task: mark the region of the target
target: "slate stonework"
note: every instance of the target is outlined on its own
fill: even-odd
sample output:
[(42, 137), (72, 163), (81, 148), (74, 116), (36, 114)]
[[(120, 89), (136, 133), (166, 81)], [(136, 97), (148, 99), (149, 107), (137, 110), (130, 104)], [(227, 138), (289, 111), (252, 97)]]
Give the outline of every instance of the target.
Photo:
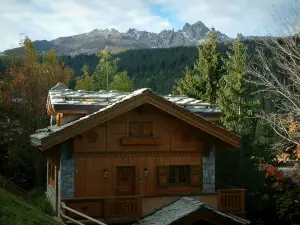
[(215, 146), (213, 145), (210, 150), (208, 155), (207, 156), (203, 156), (203, 192), (206, 193), (214, 193), (215, 191)]
[(69, 154), (68, 149), (66, 144), (65, 143), (61, 145), (61, 152), (60, 171), (60, 179), (61, 193), (60, 197), (63, 198), (73, 198), (74, 196), (74, 158), (72, 155), (70, 158)]

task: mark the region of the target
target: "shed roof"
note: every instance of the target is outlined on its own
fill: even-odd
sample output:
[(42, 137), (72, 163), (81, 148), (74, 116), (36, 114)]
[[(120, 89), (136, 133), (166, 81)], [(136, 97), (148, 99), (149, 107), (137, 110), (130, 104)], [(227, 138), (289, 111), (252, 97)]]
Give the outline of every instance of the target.
[[(204, 213), (208, 211), (212, 213), (217, 217), (224, 217), (221, 219), (225, 219), (229, 222), (225, 224), (250, 224), (249, 221), (233, 215), (223, 213), (201, 202), (189, 197), (183, 197), (164, 207), (150, 215), (146, 217), (141, 220), (142, 224), (147, 225), (170, 225), (177, 221), (178, 221), (188, 216), (192, 213), (198, 212), (199, 214)], [(132, 225), (138, 225), (136, 223)]]

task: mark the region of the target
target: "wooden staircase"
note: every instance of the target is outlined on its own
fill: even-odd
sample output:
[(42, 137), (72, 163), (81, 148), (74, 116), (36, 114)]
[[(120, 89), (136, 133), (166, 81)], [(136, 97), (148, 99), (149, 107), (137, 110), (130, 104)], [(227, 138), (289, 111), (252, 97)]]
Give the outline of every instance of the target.
[[(61, 204), (60, 217), (65, 224), (76, 224), (81, 225), (90, 224), (107, 225), (101, 221), (94, 218), (88, 216), (69, 207), (63, 202), (61, 202)], [(68, 211), (79, 216), (84, 218), (85, 219), (77, 220), (66, 215), (67, 214), (66, 212)]]

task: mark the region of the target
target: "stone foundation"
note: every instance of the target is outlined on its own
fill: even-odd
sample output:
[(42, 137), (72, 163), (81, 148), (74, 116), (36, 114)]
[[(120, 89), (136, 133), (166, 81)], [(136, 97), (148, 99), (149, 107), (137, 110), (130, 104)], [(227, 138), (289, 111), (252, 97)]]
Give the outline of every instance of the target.
[(215, 193), (216, 189), (215, 191), (215, 146), (213, 145), (210, 150), (207, 156), (203, 156), (203, 193)]
[(60, 191), (61, 193), (60, 198), (73, 198), (74, 196), (74, 160), (73, 156), (70, 156), (67, 147), (65, 143), (61, 145), (60, 172)]

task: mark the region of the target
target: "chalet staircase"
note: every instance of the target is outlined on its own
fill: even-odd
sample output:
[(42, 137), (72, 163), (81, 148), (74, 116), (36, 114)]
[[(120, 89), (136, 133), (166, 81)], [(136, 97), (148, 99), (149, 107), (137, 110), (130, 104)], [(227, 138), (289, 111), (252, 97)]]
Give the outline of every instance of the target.
[[(106, 225), (105, 223), (101, 221), (91, 217), (87, 216), (87, 215), (77, 211), (67, 206), (66, 205), (64, 202), (61, 202), (60, 218), (64, 223), (65, 224), (76, 224), (80, 225), (91, 224)], [(72, 218), (66, 215), (67, 213), (67, 211), (77, 215), (78, 216), (85, 218), (80, 220)]]
[(77, 220), (77, 222), (73, 222), (73, 221), (68, 220), (63, 223), (67, 225), (82, 224), (86, 224), (84, 225), (93, 224), (97, 224), (95, 222), (88, 220)]

